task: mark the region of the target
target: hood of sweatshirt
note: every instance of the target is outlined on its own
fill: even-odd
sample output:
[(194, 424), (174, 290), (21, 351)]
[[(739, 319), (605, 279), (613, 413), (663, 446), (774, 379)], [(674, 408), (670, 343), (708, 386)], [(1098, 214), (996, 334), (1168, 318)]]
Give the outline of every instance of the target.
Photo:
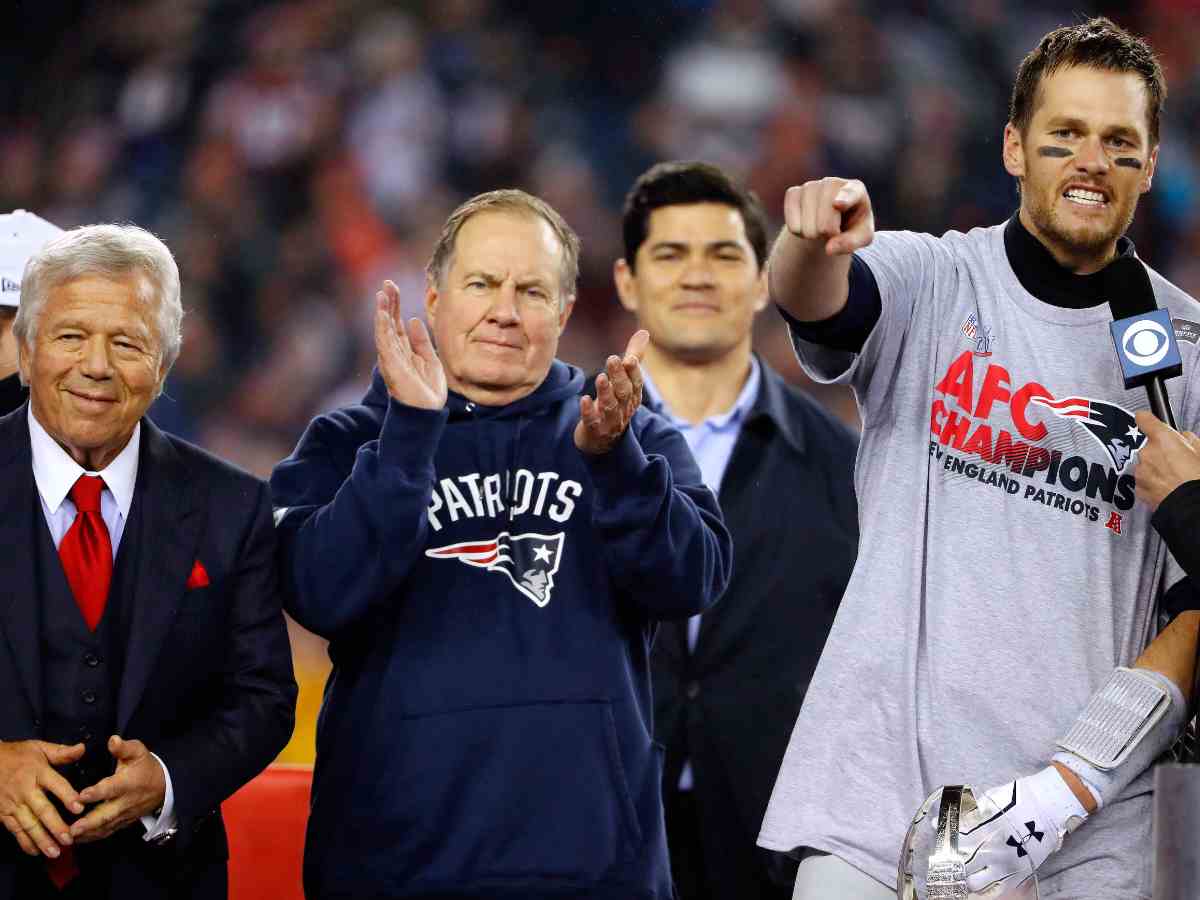
[[(532, 393), (516, 401), (502, 406), (487, 406), (476, 403), (453, 391), (449, 391), (447, 400), (448, 424), (453, 427), (456, 423), (480, 429), (469, 451), (477, 471), (515, 472), (522, 457), (523, 440), (530, 421), (546, 413), (562, 414), (563, 403), (579, 396), (584, 388), (585, 376), (582, 370), (554, 359), (545, 379)], [(389, 395), (381, 375), (376, 367), (371, 386), (362, 403), (382, 419), (388, 407)], [(515, 504), (516, 480), (506, 475), (504, 492), (509, 507)]]
[[(478, 419), (497, 419), (520, 418), (531, 416), (570, 397), (581, 395), (586, 377), (581, 369), (554, 359), (545, 379), (532, 393), (516, 401), (502, 406), (487, 406), (476, 403), (452, 390), (448, 392), (447, 406), (450, 422), (467, 417)], [(389, 395), (382, 377), (377, 367), (373, 373), (371, 386), (362, 401), (363, 405), (383, 412), (388, 405)]]

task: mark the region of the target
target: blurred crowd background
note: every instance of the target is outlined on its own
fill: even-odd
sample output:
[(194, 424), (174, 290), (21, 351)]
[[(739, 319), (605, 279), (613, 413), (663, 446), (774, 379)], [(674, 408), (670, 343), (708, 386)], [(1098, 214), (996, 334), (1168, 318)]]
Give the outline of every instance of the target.
[[(151, 415), (162, 425), (264, 476), (289, 452), (312, 415), (362, 396), (373, 366), (372, 297), (383, 277), (398, 282), (410, 314), (421, 315), (424, 265), (447, 212), (472, 193), (514, 185), (538, 194), (559, 209), (584, 239), (578, 300), (559, 355), (589, 371), (625, 345), (633, 325), (615, 299), (610, 270), (620, 250), (620, 201), (634, 177), (658, 159), (683, 158), (713, 161), (746, 180), (778, 222), (786, 187), (828, 174), (862, 178), (873, 194), (878, 227), (941, 231), (999, 222), (1015, 209), (1016, 193), (999, 160), (1012, 76), (1022, 55), (1051, 27), (1099, 12), (1148, 37), (1162, 57), (1170, 87), (1158, 171), (1131, 233), (1144, 259), (1196, 296), (1200, 286), (1200, 0), (1151, 0), (1137, 5), (977, 0), (305, 0), (267, 3), (242, 0), (8, 0), (0, 25), (0, 209), (28, 208), (62, 227), (102, 221), (131, 221), (155, 231), (174, 250), (183, 278), (184, 351)], [(283, 758), (310, 762), (314, 717), (328, 665), (321, 643), (292, 625), (302, 702), (297, 733)], [(760, 316), (756, 345), (787, 377), (804, 384), (777, 315)], [(845, 392), (811, 388), (820, 400), (854, 423), (854, 402)]]

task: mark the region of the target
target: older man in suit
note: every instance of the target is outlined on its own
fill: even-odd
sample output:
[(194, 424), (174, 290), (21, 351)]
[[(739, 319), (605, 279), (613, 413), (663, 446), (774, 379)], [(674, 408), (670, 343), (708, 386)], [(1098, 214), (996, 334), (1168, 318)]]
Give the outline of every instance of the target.
[(0, 680), (0, 820), (12, 837), (0, 841), (0, 900), (59, 898), (224, 898), (227, 848), (218, 805), (271, 761), (291, 734), (296, 689), (277, 588), (276, 552), (268, 495), (264, 483), (157, 429), (143, 414), (159, 392), (180, 348), (179, 273), (168, 249), (152, 234), (131, 226), (96, 225), (68, 232), (43, 247), (26, 267), (14, 331), (29, 402), (0, 420)]

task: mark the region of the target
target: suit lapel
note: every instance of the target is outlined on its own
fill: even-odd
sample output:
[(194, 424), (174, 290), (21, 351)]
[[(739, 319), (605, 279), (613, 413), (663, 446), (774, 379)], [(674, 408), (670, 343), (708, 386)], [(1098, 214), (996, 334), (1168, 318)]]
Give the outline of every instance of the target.
[(0, 629), (13, 656), (21, 684), (37, 719), (42, 715), (42, 690), (40, 644), (40, 609), (36, 589), (34, 554), (35, 533), (30, 529), (40, 524), (34, 514), (36, 501), (25, 405), (0, 420)]
[(684, 659), (689, 655), (686, 636), (687, 620), (680, 620), (661, 623), (661, 630), (658, 638), (662, 645), (660, 649), (677, 658)]
[(144, 418), (142, 422), (142, 445), (133, 504), (140, 504), (140, 524), (136, 534), (125, 533), (121, 541), (139, 540), (139, 565), (130, 578), (131, 594), (127, 599), (130, 611), (124, 670), (118, 697), (117, 712), (117, 733), (124, 732), (146, 689), (170, 628), (178, 612), (186, 590), (186, 582), (196, 557), (202, 519), (196, 485), (170, 443), (150, 421)]
[(735, 560), (734, 573), (724, 599), (702, 616), (695, 654), (700, 665), (724, 652), (723, 646), (742, 632), (744, 620), (756, 613), (759, 599), (747, 594), (742, 588), (747, 573), (739, 568), (747, 552), (745, 547), (753, 544), (768, 530), (773, 537), (777, 531), (752, 500), (760, 494), (755, 485), (773, 441), (782, 441), (798, 454), (803, 452), (804, 436), (800, 426), (787, 411), (784, 380), (759, 357), (761, 377), (758, 394), (740, 429), (722, 480), (719, 500), (728, 530), (735, 540)]

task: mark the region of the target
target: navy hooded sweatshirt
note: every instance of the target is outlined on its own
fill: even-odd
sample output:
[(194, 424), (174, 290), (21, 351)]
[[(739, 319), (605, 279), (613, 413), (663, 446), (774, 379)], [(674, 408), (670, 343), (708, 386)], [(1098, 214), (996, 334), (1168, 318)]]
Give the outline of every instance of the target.
[(316, 418), (272, 478), (290, 612), (304, 626), (329, 639), (333, 666), (318, 724), (317, 755), (305, 858), (305, 888), (310, 898), (505, 897), (668, 898), (672, 893), (660, 795), (663, 748), (653, 741), (648, 658), (656, 621), (698, 613), (717, 601), (730, 575), (731, 543), (716, 503), (679, 433), (655, 414), (639, 409), (625, 434), (607, 454), (587, 457), (573, 445), (583, 374), (556, 360), (542, 385), (525, 398), (503, 407), (481, 407), (452, 392), (440, 412), (409, 408), (389, 398), (379, 373), (363, 403)]

